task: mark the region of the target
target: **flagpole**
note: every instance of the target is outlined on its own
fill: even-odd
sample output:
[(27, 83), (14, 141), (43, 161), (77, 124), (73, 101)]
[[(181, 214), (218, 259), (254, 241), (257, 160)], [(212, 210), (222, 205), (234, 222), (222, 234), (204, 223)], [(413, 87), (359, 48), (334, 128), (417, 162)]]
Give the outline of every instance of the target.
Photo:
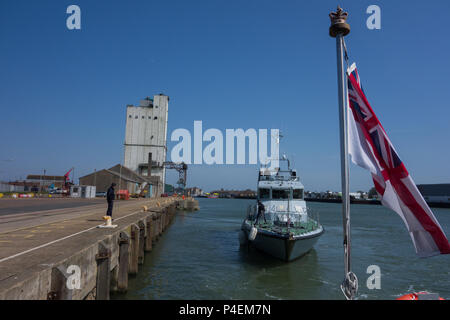
[(357, 289), (357, 278), (351, 270), (351, 248), (350, 225), (350, 209), (349, 186), (348, 151), (347, 128), (346, 95), (346, 78), (344, 68), (344, 38), (350, 31), (350, 26), (346, 22), (348, 14), (338, 6), (337, 11), (330, 13), (331, 25), (328, 32), (330, 36), (336, 38), (337, 62), (338, 88), (339, 117), (340, 125), (340, 146), (341, 168), (342, 207), (343, 217), (343, 237), (345, 270), (345, 279), (341, 287), (342, 290), (347, 299), (354, 299)]

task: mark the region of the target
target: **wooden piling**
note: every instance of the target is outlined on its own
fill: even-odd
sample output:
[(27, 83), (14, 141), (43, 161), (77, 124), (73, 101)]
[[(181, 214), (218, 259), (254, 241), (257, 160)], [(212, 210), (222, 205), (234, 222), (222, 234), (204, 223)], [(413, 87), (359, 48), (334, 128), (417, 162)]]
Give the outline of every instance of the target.
[(119, 260), (118, 279), (117, 288), (118, 292), (126, 292), (128, 288), (128, 277), (129, 255), (129, 246), (130, 246), (129, 242), (130, 238), (126, 232), (120, 232), (119, 237)]
[(111, 270), (111, 274), (110, 279), (111, 277), (110, 286), (110, 291), (113, 293), (118, 292), (118, 284), (119, 266), (117, 265)]
[(145, 253), (145, 242), (146, 228), (145, 224), (141, 219), (138, 223), (139, 231), (139, 241), (138, 260), (138, 264), (142, 264), (144, 263)]
[(170, 204), (168, 208), (170, 220), (171, 223), (173, 219), (175, 214), (175, 206), (174, 204)]
[(97, 267), (96, 293), (96, 300), (109, 300), (110, 296), (110, 286), (111, 278), (110, 269), (111, 251), (104, 243), (99, 243), (98, 254), (96, 255)]
[(152, 240), (153, 236), (152, 223), (152, 217), (147, 217), (145, 222), (146, 224), (146, 230), (145, 247), (145, 251), (148, 252), (152, 250)]
[(132, 275), (133, 275), (137, 274), (138, 270), (139, 248), (139, 228), (136, 224), (132, 224), (131, 226), (130, 239), (130, 249), (129, 260), (128, 273)]
[(165, 222), (165, 227), (164, 229), (166, 230), (169, 224), (169, 215), (168, 208), (165, 208), (164, 213), (165, 219), (164, 224)]
[(171, 221), (170, 216), (170, 212), (169, 207), (166, 207), (166, 213), (167, 219), (166, 224), (166, 228), (169, 226)]
[(63, 266), (60, 266), (52, 268), (51, 279), (51, 291), (47, 295), (47, 300), (72, 300), (72, 290), (68, 288), (67, 284), (68, 276)]
[(161, 233), (161, 214), (162, 213), (158, 212), (156, 214), (156, 241), (160, 239), (159, 238)]
[(156, 224), (157, 226), (157, 220), (156, 213), (152, 213), (151, 220), (152, 218), (152, 247), (156, 241), (156, 237), (157, 229)]

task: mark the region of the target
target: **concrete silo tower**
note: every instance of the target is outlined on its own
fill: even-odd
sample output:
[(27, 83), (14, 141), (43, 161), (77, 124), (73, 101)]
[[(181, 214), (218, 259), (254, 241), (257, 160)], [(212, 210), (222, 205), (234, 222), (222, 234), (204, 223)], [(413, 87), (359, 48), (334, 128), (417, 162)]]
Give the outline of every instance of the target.
[(148, 97), (140, 102), (139, 106), (128, 105), (126, 113), (126, 122), (124, 166), (132, 170), (142, 176), (148, 176), (149, 158), (151, 152), (152, 165), (151, 163), (151, 177), (159, 177), (158, 194), (164, 192), (165, 176), (165, 169), (162, 165), (166, 159), (167, 146), (166, 148), (167, 135), (168, 107), (169, 97), (162, 94), (154, 95), (153, 99)]

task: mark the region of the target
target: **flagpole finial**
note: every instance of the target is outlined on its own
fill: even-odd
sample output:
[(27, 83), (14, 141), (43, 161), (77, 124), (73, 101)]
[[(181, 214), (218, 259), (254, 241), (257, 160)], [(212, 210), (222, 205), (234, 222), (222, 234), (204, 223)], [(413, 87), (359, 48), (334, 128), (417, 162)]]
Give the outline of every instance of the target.
[(331, 25), (329, 29), (329, 34), (331, 37), (335, 37), (339, 34), (341, 34), (345, 37), (350, 31), (350, 25), (346, 22), (347, 16), (348, 18), (348, 13), (338, 6), (336, 12), (331, 12), (329, 15), (331, 21)]

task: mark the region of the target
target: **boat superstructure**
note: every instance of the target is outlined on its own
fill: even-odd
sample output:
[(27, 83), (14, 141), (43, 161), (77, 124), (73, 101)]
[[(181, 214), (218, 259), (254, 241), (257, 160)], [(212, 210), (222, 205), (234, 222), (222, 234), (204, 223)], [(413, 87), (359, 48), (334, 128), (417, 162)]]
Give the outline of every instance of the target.
[(258, 249), (275, 257), (286, 261), (290, 261), (300, 257), (310, 250), (324, 231), (317, 218), (313, 219), (308, 212), (304, 198), (304, 188), (295, 170), (291, 170), (289, 160), (285, 157), (281, 158), (287, 162), (287, 170), (280, 170), (280, 168), (271, 169), (261, 166), (258, 177), (258, 194), (257, 198), (264, 207), (264, 217), (262, 213), (257, 220), (259, 208), (258, 202), (248, 208), (247, 216), (242, 225), (242, 230), (248, 241)]

